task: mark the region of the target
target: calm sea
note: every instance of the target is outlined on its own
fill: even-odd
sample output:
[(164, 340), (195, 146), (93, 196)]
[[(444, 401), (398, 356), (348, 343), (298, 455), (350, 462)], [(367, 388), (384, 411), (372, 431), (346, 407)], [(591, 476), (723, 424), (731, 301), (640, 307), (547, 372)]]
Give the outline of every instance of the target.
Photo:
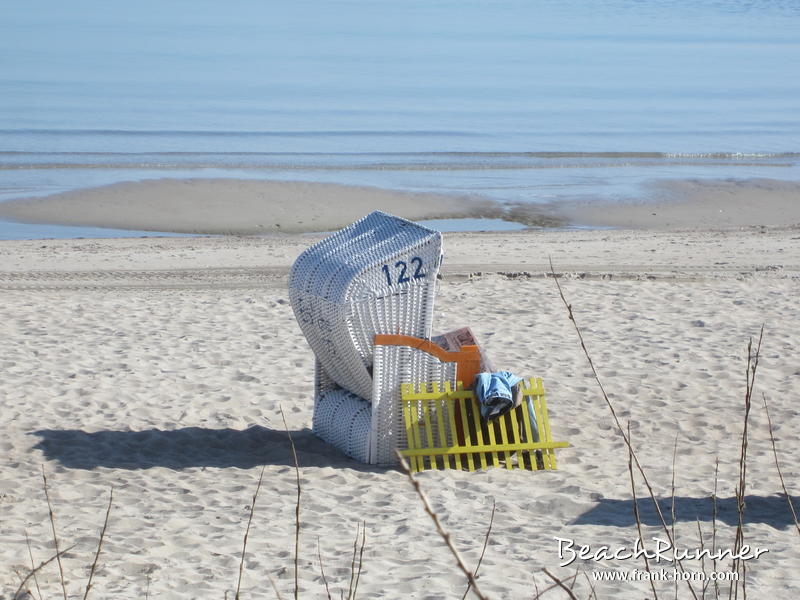
[[(574, 199), (646, 198), (652, 181), (667, 179), (767, 178), (800, 181), (800, 1), (656, 1), (519, 0), (253, 1), (5, 2), (0, 20), (0, 201), (146, 178), (221, 177), (317, 181), (484, 196), (509, 201), (546, 202)], [(99, 235), (91, 229), (0, 224), (0, 238)]]

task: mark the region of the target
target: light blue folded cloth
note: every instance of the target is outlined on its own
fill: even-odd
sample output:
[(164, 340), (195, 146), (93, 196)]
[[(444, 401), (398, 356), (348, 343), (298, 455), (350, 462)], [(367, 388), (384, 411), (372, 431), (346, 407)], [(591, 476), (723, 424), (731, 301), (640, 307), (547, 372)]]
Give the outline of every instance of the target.
[(523, 379), (506, 370), (492, 373), (480, 373), (476, 376), (475, 391), (478, 401), (482, 418), (486, 420), (490, 420), (504, 414), (514, 408), (513, 387)]
[[(476, 377), (474, 388), (478, 401), (482, 418), (487, 421), (501, 416), (514, 408), (513, 388), (523, 379), (507, 371), (501, 371), (493, 373), (479, 373)], [(532, 429), (531, 434), (534, 442), (540, 441), (537, 418), (532, 400), (527, 398), (527, 408)]]

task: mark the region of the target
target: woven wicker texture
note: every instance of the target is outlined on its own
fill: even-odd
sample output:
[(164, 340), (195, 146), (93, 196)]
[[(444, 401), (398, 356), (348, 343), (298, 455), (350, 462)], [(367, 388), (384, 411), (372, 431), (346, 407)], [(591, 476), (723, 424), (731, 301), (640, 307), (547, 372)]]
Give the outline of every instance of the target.
[(353, 458), (362, 462), (383, 465), (397, 464), (395, 449), (403, 449), (407, 447), (406, 427), (402, 411), (401, 394), (401, 384), (419, 381), (438, 382), (443, 385), (447, 381), (455, 385), (457, 366), (455, 362), (445, 362), (423, 350), (407, 346), (389, 345), (375, 345), (373, 404), (371, 404), (338, 386), (317, 361), (316, 367), (313, 430), (315, 434)]
[(441, 234), (403, 219), (376, 211), (309, 248), (295, 262), (289, 276), (290, 300), (298, 322), (326, 375), (343, 388), (368, 401), (372, 401), (373, 383), (371, 374), (374, 336), (381, 333), (397, 333), (422, 337), (430, 337), (436, 280), (441, 260)]
[(436, 382), (443, 386), (446, 381), (455, 386), (457, 374), (457, 366), (455, 362), (445, 362), (423, 350), (407, 346), (383, 345), (376, 345), (374, 368), (375, 383), (372, 413), (372, 427), (370, 445), (370, 462), (386, 465), (398, 463), (395, 453), (395, 449), (403, 449), (407, 447), (407, 437), (401, 401), (401, 383)]
[(336, 447), (349, 456), (361, 462), (369, 463), (369, 440), (371, 425), (371, 406), (368, 402), (341, 388), (326, 391), (316, 397), (312, 424), (314, 433), (328, 443)]

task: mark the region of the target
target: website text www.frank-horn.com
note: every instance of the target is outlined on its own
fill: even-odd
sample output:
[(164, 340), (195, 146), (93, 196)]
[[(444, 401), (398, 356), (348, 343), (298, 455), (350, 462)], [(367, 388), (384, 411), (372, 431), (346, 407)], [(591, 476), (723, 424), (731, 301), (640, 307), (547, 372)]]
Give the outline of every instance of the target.
[(626, 582), (651, 581), (738, 581), (739, 573), (728, 571), (713, 572), (691, 571), (682, 571), (678, 569), (653, 569), (649, 571), (637, 569), (629, 570), (614, 570), (609, 569), (591, 571), (592, 581)]

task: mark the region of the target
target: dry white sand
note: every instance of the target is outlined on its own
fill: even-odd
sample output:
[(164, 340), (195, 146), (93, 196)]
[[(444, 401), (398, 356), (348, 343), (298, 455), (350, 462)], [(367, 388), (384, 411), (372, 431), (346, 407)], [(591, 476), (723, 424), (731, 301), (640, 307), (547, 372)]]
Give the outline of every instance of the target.
[[(284, 283), (289, 265), (315, 237), (215, 238), (0, 242), (0, 588), (10, 598), (28, 564), (27, 532), (36, 565), (54, 552), (40, 470), (46, 469), (62, 548), (75, 545), (62, 560), (69, 594), (82, 597), (112, 485), (114, 502), (91, 598), (233, 598), (249, 507), (262, 465), (264, 478), (248, 542), (242, 598), (273, 598), (267, 575), (274, 578), (284, 598), (292, 597), (295, 488), (293, 463), (278, 406), (283, 407), (298, 450), (302, 485), (300, 584), (302, 597), (327, 597), (317, 561), (318, 542), (334, 597), (347, 588), (357, 524), (366, 522), (366, 544), (358, 598), (460, 598), (466, 585), (408, 482), (399, 471), (359, 465), (315, 438), (310, 431), (313, 357), (292, 316)], [(592, 546), (632, 547), (636, 536), (626, 451), (597, 387), (552, 279), (545, 276), (551, 256), (596, 366), (623, 423), (630, 421), (634, 445), (667, 514), (671, 492), (673, 443), (678, 440), (675, 468), (675, 534), (680, 548), (699, 549), (698, 519), (705, 546), (711, 545), (715, 461), (719, 459), (716, 548), (732, 548), (736, 521), (735, 490), (743, 419), (747, 343), (766, 324), (750, 421), (744, 542), (770, 551), (747, 564), (749, 597), (794, 598), (800, 594), (800, 541), (777, 479), (761, 397), (769, 400), (784, 476), (796, 503), (800, 505), (800, 360), (800, 229), (712, 232), (585, 231), (446, 235), (445, 274), (437, 300), (436, 331), (470, 325), (499, 367), (545, 378), (554, 437), (573, 446), (560, 452), (557, 472), (425, 472), (419, 479), (470, 566), (478, 561), (493, 500), (498, 508), (478, 583), (491, 598), (530, 598), (550, 584), (542, 568), (567, 579), (579, 565), (583, 571), (645, 569), (642, 560), (580, 561), (561, 568), (555, 536)], [(598, 598), (643, 598), (649, 583), (595, 583)], [(37, 574), (46, 598), (62, 597), (57, 566), (52, 562)], [(663, 536), (651, 505), (642, 503), (644, 536)], [(577, 598), (587, 598), (590, 588), (583, 574), (574, 585)], [(673, 597), (673, 582), (659, 583), (660, 597)], [(679, 584), (679, 598), (692, 597), (687, 586)], [(558, 589), (543, 597), (567, 597)], [(704, 584), (693, 584), (699, 598)]]

